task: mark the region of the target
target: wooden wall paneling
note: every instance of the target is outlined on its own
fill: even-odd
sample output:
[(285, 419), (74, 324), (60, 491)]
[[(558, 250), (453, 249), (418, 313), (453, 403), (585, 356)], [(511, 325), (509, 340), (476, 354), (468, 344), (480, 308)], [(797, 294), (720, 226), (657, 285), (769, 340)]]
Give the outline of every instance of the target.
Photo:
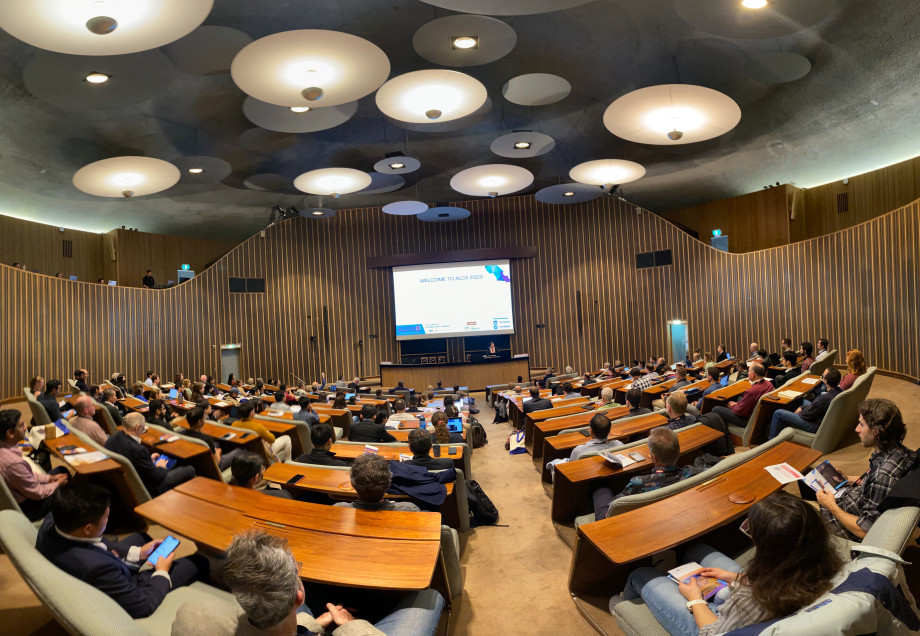
[[(81, 280), (94, 280), (103, 275), (103, 264), (102, 253), (103, 239), (101, 234), (68, 229), (61, 231), (58, 227), (0, 215), (0, 236), (4, 236), (2, 263), (8, 265), (17, 262), (25, 264), (29, 271), (53, 277), (57, 272), (61, 272), (66, 279), (75, 274)], [(72, 241), (72, 257), (64, 257), (64, 240)]]

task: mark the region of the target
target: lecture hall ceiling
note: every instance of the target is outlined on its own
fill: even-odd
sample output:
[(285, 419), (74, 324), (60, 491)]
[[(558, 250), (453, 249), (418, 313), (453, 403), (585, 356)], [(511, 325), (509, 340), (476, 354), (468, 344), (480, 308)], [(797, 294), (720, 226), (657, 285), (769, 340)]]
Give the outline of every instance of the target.
[[(483, 164), (513, 164), (530, 170), (535, 180), (523, 193), (569, 181), (568, 171), (578, 163), (601, 158), (625, 159), (645, 166), (645, 176), (620, 188), (627, 200), (656, 211), (746, 193), (776, 182), (812, 186), (896, 162), (920, 154), (920, 110), (917, 106), (920, 16), (913, 3), (830, 0), (773, 0), (757, 15), (745, 13), (738, 0), (430, 0), (217, 0), (199, 29), (166, 46), (128, 55), (88, 58), (44, 51), (0, 31), (0, 213), (89, 231), (105, 231), (122, 225), (159, 233), (241, 239), (266, 226), (272, 206), (349, 208), (379, 206), (406, 199), (434, 203), (470, 199), (450, 187), (458, 172)], [(381, 114), (372, 92), (350, 104), (322, 111), (321, 131), (294, 133), (258, 127), (278, 123), (244, 103), (247, 96), (230, 77), (229, 62), (246, 44), (272, 34), (295, 29), (324, 29), (356, 35), (379, 47), (390, 61), (389, 78), (424, 69), (448, 69), (466, 73), (486, 87), (488, 101), (472, 116), (435, 125), (402, 124)], [(661, 84), (693, 84), (721, 91), (741, 107), (741, 122), (726, 134), (707, 141), (676, 145), (641, 144), (615, 136), (604, 127), (604, 112), (614, 100), (637, 89)], [(76, 189), (72, 175), (88, 163), (118, 155), (142, 155), (176, 163), (183, 175), (178, 184), (158, 194), (121, 199), (93, 197)], [(376, 177), (369, 193), (346, 194), (337, 199), (297, 193), (292, 182), (303, 172), (333, 166), (374, 173), (374, 165), (395, 150), (419, 160), (420, 168), (397, 179)], [(569, 95), (548, 105), (525, 106), (504, 98), (502, 88), (511, 78), (532, 73), (554, 74), (570, 83)], [(487, 8), (490, 18), (454, 22), (481, 39), (469, 66), (453, 66), (452, 54), (434, 50), (445, 37), (431, 22), (451, 16), (469, 16)], [(520, 130), (533, 131), (535, 141), (552, 140), (552, 149), (532, 157), (511, 158), (494, 153), (496, 139)], [(211, 174), (230, 173), (216, 181), (187, 174), (189, 156), (213, 157)], [(112, 77), (106, 93), (93, 93), (84, 71), (106, 69)], [(527, 15), (514, 14), (527, 7), (559, 10)]]

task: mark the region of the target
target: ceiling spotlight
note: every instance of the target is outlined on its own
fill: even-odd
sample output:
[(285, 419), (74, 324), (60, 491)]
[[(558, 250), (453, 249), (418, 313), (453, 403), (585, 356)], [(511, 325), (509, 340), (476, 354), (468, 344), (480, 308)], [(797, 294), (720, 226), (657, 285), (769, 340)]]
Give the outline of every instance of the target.
[(199, 167), (193, 167), (188, 169), (188, 172), (192, 174), (199, 174), (203, 173), (204, 169)]
[(479, 36), (459, 36), (451, 38), (451, 49), (472, 49), (479, 48)]
[(98, 16), (90, 19), (85, 23), (86, 28), (91, 32), (97, 35), (105, 35), (113, 32), (118, 27), (118, 22), (113, 18), (106, 16)]
[(92, 84), (101, 84), (109, 80), (111, 76), (104, 73), (96, 72), (92, 72), (85, 77), (85, 81)]
[(323, 214), (323, 212), (319, 210), (314, 210), (311, 214), (314, 216), (322, 216)]
[(679, 130), (675, 129), (667, 133), (667, 136), (670, 140), (675, 141), (679, 140), (683, 137), (684, 133)]
[(397, 170), (405, 168), (405, 164), (400, 162), (397, 162), (389, 164), (389, 167), (394, 170)]
[(290, 107), (290, 110), (295, 113), (303, 113), (308, 112), (312, 109), (311, 108), (306, 106), (292, 106), (294, 107)]
[(498, 196), (498, 192), (496, 191), (491, 191), (487, 193), (490, 198), (495, 198)]
[(514, 144), (514, 148), (523, 150), (526, 149), (530, 149), (532, 144), (528, 141), (519, 141)]
[(742, 0), (741, 4), (746, 8), (751, 9), (759, 9), (763, 8), (768, 4), (766, 0)]
[(321, 99), (323, 95), (323, 89), (319, 87), (313, 86), (305, 89), (302, 92), (303, 97), (309, 101), (315, 101)]
[(428, 119), (435, 120), (441, 117), (443, 111), (436, 109), (430, 109), (425, 112), (425, 114)]
[(570, 191), (563, 193), (563, 196), (566, 197), (571, 197), (575, 195), (575, 193), (571, 191)]

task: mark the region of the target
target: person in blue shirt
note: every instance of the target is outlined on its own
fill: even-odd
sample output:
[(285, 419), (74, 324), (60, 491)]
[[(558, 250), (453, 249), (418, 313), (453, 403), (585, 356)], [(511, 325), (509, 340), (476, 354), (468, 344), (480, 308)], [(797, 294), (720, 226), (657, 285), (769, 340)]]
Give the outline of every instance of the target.
[(720, 380), (721, 371), (715, 367), (710, 367), (707, 372), (708, 378), (710, 382), (709, 386), (703, 390), (702, 394), (696, 404), (697, 409), (701, 409), (703, 404), (704, 398), (709, 394), (723, 387)]

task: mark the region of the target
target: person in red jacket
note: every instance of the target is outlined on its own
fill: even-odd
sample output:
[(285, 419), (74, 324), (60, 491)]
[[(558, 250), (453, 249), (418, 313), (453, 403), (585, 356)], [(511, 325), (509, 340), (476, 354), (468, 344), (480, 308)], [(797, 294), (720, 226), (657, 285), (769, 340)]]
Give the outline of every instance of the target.
[(714, 413), (718, 414), (726, 425), (734, 425), (740, 427), (745, 427), (760, 397), (774, 389), (773, 384), (765, 378), (766, 372), (765, 367), (759, 363), (749, 365), (748, 372), (748, 379), (751, 383), (751, 387), (741, 395), (740, 400), (728, 402), (726, 406), (718, 406), (713, 409)]

